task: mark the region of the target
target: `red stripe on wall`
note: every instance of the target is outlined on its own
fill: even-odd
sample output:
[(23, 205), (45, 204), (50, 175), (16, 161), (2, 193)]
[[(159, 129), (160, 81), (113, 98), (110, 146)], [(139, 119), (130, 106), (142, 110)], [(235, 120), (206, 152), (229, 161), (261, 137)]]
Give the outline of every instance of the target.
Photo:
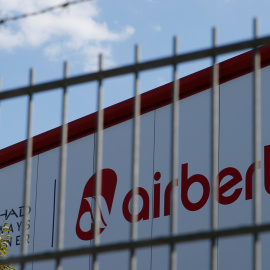
[[(219, 68), (220, 84), (221, 84), (249, 73), (253, 71), (253, 52), (250, 51), (220, 63)], [(211, 88), (211, 67), (207, 68), (180, 79), (180, 99), (186, 98), (205, 90)], [(141, 95), (141, 114), (143, 114), (169, 104), (171, 101), (171, 95), (172, 83), (168, 83), (145, 93)], [(132, 98), (109, 107), (104, 110), (104, 129), (133, 118), (133, 100)], [(94, 113), (73, 121), (68, 124), (68, 142), (70, 142), (91, 134), (95, 132), (96, 126), (96, 120), (97, 114)], [(60, 145), (61, 126), (41, 134), (33, 137), (33, 156), (34, 156), (57, 147)], [(10, 165), (25, 159), (26, 140), (0, 150), (0, 169)], [(261, 57), (261, 66), (265, 67), (270, 65), (270, 47), (264, 47), (260, 49)]]

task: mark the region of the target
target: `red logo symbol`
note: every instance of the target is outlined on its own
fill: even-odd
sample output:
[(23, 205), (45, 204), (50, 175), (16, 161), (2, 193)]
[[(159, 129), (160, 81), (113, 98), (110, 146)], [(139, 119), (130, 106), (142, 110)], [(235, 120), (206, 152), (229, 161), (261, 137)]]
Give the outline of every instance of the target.
[[(115, 191), (117, 183), (117, 176), (115, 172), (111, 169), (103, 169), (101, 177), (101, 193), (99, 198), (96, 198), (95, 193), (96, 173), (91, 177), (86, 184), (83, 193), (81, 203), (76, 226), (76, 233), (78, 237), (82, 240), (89, 240), (93, 239), (94, 235), (94, 211), (92, 209), (92, 200), (99, 204), (99, 201), (102, 200), (101, 207), (98, 204), (99, 210), (99, 215), (100, 225), (99, 234), (101, 234), (105, 229), (107, 225), (106, 223), (106, 219), (111, 213), (112, 206), (114, 198)], [(88, 218), (88, 222), (86, 221)]]

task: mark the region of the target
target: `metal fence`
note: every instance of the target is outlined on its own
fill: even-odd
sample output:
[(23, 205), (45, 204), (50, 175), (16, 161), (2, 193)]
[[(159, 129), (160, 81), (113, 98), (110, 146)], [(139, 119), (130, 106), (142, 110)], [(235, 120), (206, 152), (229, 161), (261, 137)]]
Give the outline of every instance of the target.
[[(260, 55), (258, 47), (270, 44), (270, 36), (258, 38), (257, 21), (254, 20), (254, 38), (244, 41), (221, 46), (217, 46), (216, 30), (213, 31), (213, 43), (212, 48), (181, 54), (177, 53), (177, 38), (174, 39), (172, 56), (144, 62), (139, 62), (139, 46), (136, 47), (134, 64), (111, 69), (103, 70), (103, 58), (100, 54), (99, 63), (99, 70), (93, 73), (72, 77), (67, 77), (68, 63), (64, 64), (64, 79), (34, 85), (33, 78), (33, 70), (31, 70), (29, 86), (0, 92), (0, 100), (8, 99), (21, 96), (28, 96), (28, 128), (25, 173), (24, 196), (24, 205), (30, 205), (31, 171), (32, 141), (32, 120), (33, 94), (48, 91), (58, 88), (62, 88), (62, 122), (60, 184), (58, 207), (57, 251), (53, 252), (28, 254), (25, 229), (23, 235), (22, 256), (11, 257), (4, 263), (19, 263), (22, 270), (27, 262), (46, 260), (56, 260), (56, 269), (62, 269), (61, 262), (64, 258), (89, 254), (93, 256), (93, 269), (97, 270), (99, 266), (98, 261), (98, 254), (114, 251), (130, 250), (130, 269), (136, 270), (136, 255), (135, 250), (144, 247), (166, 245), (170, 247), (170, 266), (167, 267), (172, 270), (177, 269), (177, 255), (175, 247), (177, 243), (181, 243), (202, 240), (210, 240), (212, 244), (209, 258), (211, 269), (214, 270), (218, 268), (217, 251), (218, 253), (217, 239), (231, 236), (248, 235), (253, 235), (253, 269), (260, 270), (260, 242), (258, 236), (260, 232), (270, 231), (270, 224), (260, 224), (260, 217), (260, 177), (259, 170), (255, 170), (255, 181), (253, 211), (253, 222), (252, 226), (218, 229), (218, 210), (217, 203), (213, 198), (218, 196), (217, 184), (213, 180), (218, 173), (219, 135), (219, 66), (216, 61), (216, 57), (223, 54), (249, 49), (254, 50), (254, 75), (253, 79), (254, 99), (254, 117), (253, 152), (255, 164), (260, 160), (260, 108)], [(65, 180), (66, 178), (67, 134), (67, 87), (93, 81), (98, 82), (98, 110), (97, 133), (96, 175), (97, 179), (96, 194), (100, 194), (101, 173), (103, 145), (103, 111), (102, 107), (103, 93), (103, 82), (108, 78), (129, 74), (134, 74), (134, 93), (133, 146), (133, 175), (132, 179), (133, 195), (138, 182), (139, 156), (140, 103), (139, 86), (139, 74), (144, 71), (160, 67), (173, 66), (172, 113), (171, 173), (172, 179), (178, 178), (178, 139), (179, 89), (177, 77), (177, 70), (180, 64), (186, 62), (210, 57), (213, 63), (212, 70), (212, 135), (211, 172), (213, 184), (211, 207), (211, 230), (186, 234), (179, 234), (177, 230), (177, 191), (173, 189), (172, 201), (171, 230), (170, 236), (150, 239), (138, 240), (137, 235), (136, 215), (137, 203), (136, 196), (133, 196), (132, 205), (132, 217), (130, 241), (110, 244), (100, 244), (98, 236), (99, 221), (98, 216), (98, 204), (95, 205), (95, 229), (93, 246), (73, 249), (64, 249)], [(27, 223), (26, 216), (24, 216), (24, 229)]]

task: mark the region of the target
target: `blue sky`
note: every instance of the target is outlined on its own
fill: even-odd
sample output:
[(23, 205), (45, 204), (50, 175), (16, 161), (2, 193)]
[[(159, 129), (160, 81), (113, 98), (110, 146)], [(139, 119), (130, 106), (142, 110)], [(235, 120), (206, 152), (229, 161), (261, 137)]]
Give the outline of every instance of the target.
[[(135, 1), (113, 0), (98, 0), (69, 7), (64, 10), (57, 10), (51, 13), (14, 22), (7, 23), (0, 28), (0, 74), (3, 80), (2, 85), (3, 91), (17, 87), (27, 85), (29, 80), (29, 70), (32, 66), (35, 70), (35, 82), (43, 82), (63, 77), (63, 60), (69, 61), (70, 76), (97, 70), (97, 53), (104, 52), (106, 68), (132, 63), (134, 59), (134, 44), (141, 44), (141, 61), (170, 55), (172, 51), (172, 40), (175, 35), (179, 37), (179, 52), (186, 52), (211, 46), (211, 30), (215, 25), (218, 29), (218, 43), (222, 44), (238, 41), (252, 37), (252, 28), (253, 18), (258, 17), (260, 24), (260, 36), (270, 34), (270, 19), (269, 14), (270, 2), (265, 0), (180, 0), (139, 0)], [(25, 129), (27, 98), (17, 98), (12, 100), (2, 102), (0, 122), (0, 149), (24, 139), (26, 133)], [(48, 94), (39, 94), (35, 96), (33, 134), (39, 134), (60, 124), (61, 90), (56, 90)], [(69, 107), (69, 121), (76, 119), (96, 110), (96, 83), (92, 83), (70, 88)], [(24, 1), (18, 0), (0, 0), (0, 17), (4, 18), (17, 14), (26, 13), (63, 3), (63, 0), (28, 0)], [(133, 89), (133, 78), (131, 75), (104, 81), (105, 92), (104, 107), (131, 97)], [(170, 81), (172, 76), (170, 67), (143, 73), (141, 77), (141, 93)], [(179, 66), (179, 77), (185, 76), (210, 65), (211, 61), (208, 59)], [(219, 60), (232, 56), (227, 54)]]

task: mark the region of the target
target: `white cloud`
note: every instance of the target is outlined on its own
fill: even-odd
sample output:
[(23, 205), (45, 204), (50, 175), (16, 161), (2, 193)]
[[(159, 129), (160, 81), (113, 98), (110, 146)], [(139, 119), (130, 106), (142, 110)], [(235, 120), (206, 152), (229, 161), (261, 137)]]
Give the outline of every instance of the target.
[(155, 26), (154, 24), (153, 29), (158, 32), (162, 31), (162, 27), (158, 24), (156, 25)]
[[(74, 5), (65, 10), (59, 9), (53, 11), (39, 16), (35, 16), (20, 20), (16, 22), (11, 22), (1, 27), (0, 36), (0, 49), (13, 50), (19, 47), (42, 47), (46, 55), (53, 59), (75, 53), (84, 57), (87, 67), (91, 63), (97, 52), (104, 52), (107, 57), (111, 58), (111, 50), (107, 42), (120, 42), (131, 36), (135, 32), (134, 28), (128, 25), (124, 26), (118, 31), (113, 31), (108, 27), (107, 23), (98, 21), (99, 10), (96, 4), (92, 2), (85, 2), (85, 3)], [(25, 1), (17, 0), (0, 0), (1, 9), (0, 14), (1, 18), (36, 11), (48, 7), (63, 3), (63, 0), (29, 0)]]
[[(57, 43), (59, 44), (51, 44), (47, 46), (46, 45), (45, 51), (44, 49), (46, 55), (52, 60), (56, 60), (57, 58), (57, 57), (61, 56), (61, 52), (62, 52), (61, 47), (62, 47), (61, 44)], [(63, 57), (59, 57), (61, 58)]]
[(15, 31), (10, 30), (12, 29), (4, 28), (2, 27), (0, 31), (0, 38), (1, 42), (0, 43), (0, 48), (10, 51), (11, 50), (15, 47), (21, 46), (21, 45), (23, 42), (24, 38), (22, 33)]

